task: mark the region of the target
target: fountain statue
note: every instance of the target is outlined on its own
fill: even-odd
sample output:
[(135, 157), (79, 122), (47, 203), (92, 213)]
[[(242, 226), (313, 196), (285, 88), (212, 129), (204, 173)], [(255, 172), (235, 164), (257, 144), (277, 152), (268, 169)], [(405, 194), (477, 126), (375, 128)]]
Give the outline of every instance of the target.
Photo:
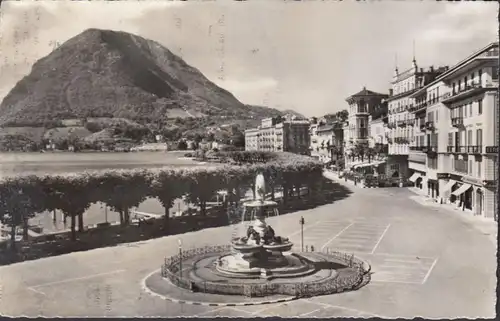
[(273, 201), (267, 200), (265, 198), (266, 185), (264, 175), (260, 173), (256, 176), (255, 185), (255, 200), (244, 203), (243, 221), (245, 221), (245, 213), (250, 212), (252, 221), (250, 226), (247, 228), (245, 236), (234, 238), (231, 243), (234, 253), (223, 257), (218, 262), (218, 269), (223, 272), (238, 273), (263, 273), (263, 275), (269, 275), (264, 271), (280, 268), (286, 267), (291, 259), (287, 259), (283, 253), (291, 250), (293, 245), (288, 238), (277, 236), (273, 228), (266, 223), (266, 212), (270, 209), (277, 212), (277, 203)]

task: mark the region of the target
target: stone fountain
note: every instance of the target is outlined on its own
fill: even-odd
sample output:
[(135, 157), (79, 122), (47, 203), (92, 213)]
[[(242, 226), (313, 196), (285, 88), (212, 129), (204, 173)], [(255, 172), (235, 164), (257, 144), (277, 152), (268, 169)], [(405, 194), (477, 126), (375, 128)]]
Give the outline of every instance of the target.
[(246, 231), (246, 235), (241, 237), (234, 238), (231, 242), (233, 253), (220, 257), (216, 264), (218, 271), (229, 276), (233, 275), (239, 277), (243, 275), (250, 277), (262, 277), (266, 278), (287, 276), (298, 273), (313, 272), (307, 264), (298, 257), (288, 252), (292, 249), (293, 243), (287, 238), (276, 235), (274, 230), (266, 221), (266, 213), (270, 210), (276, 214), (277, 212), (277, 203), (269, 200), (265, 200), (266, 188), (265, 180), (263, 174), (258, 174), (255, 183), (255, 199), (243, 204), (244, 208), (242, 222), (249, 213), (252, 221)]

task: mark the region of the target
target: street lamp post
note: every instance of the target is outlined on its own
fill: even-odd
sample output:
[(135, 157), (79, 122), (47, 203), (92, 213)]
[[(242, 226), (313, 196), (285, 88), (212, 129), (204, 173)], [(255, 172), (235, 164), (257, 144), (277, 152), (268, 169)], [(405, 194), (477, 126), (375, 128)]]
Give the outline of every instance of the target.
[(182, 278), (182, 243), (181, 239), (178, 239), (179, 251), (179, 270), (180, 278)]
[(301, 217), (299, 221), (299, 222), (301, 226), (301, 251), (304, 252), (304, 242), (303, 227), (305, 223), (305, 221), (303, 217)]

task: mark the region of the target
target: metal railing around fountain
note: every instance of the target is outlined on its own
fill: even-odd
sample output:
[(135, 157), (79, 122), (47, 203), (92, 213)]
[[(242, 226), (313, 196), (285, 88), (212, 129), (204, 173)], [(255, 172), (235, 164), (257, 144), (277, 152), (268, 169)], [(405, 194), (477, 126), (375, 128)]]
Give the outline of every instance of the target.
[(243, 295), (249, 297), (260, 297), (279, 294), (300, 297), (308, 297), (319, 295), (332, 294), (355, 289), (362, 284), (371, 268), (368, 264), (357, 258), (352, 254), (345, 253), (331, 250), (327, 248), (318, 253), (325, 254), (328, 258), (337, 260), (354, 270), (350, 275), (341, 277), (336, 277), (320, 282), (269, 283), (259, 284), (237, 283), (228, 284), (206, 281), (197, 281), (184, 277), (179, 273), (180, 261), (193, 257), (203, 256), (209, 254), (222, 254), (231, 252), (231, 245), (223, 245), (221, 246), (208, 246), (182, 251), (182, 259), (180, 254), (165, 258), (161, 271), (162, 277), (167, 278), (170, 282), (176, 286), (192, 291), (215, 294)]

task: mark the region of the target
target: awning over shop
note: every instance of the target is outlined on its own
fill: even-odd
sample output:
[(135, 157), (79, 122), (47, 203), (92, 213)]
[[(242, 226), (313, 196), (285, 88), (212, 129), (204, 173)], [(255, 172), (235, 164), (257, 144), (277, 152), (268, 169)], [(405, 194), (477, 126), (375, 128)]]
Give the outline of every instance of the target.
[(463, 184), (463, 185), (453, 192), (452, 193), (453, 195), (458, 196), (465, 192), (466, 191), (470, 188), (471, 188), (471, 185), (467, 184)]
[(418, 173), (414, 173), (409, 179), (411, 182), (415, 183), (417, 179), (421, 177), (422, 176)]
[(444, 193), (449, 191), (456, 183), (456, 181), (451, 180), (444, 186), (443, 193)]
[(355, 168), (361, 168), (373, 166), (373, 167), (380, 166), (378, 165), (382, 164), (386, 162), (374, 162), (370, 163), (367, 163), (359, 164), (352, 166)]

